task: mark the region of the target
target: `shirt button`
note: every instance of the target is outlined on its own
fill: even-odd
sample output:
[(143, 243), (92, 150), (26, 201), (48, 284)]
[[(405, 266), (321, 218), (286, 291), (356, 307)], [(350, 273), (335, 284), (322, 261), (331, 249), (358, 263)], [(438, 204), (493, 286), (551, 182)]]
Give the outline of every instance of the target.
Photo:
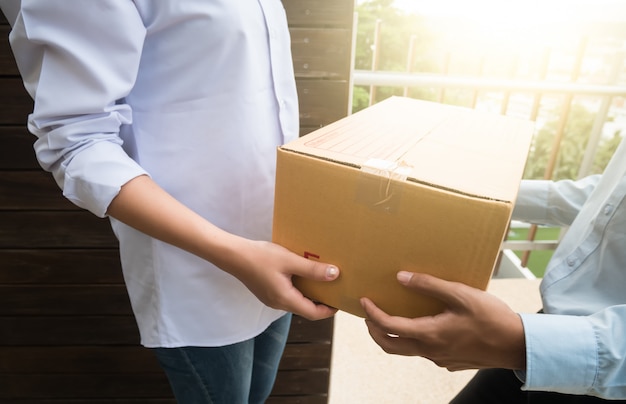
[(613, 206), (609, 204), (608, 204), (604, 207), (603, 211), (605, 215), (610, 215), (613, 211)]
[(568, 266), (572, 267), (576, 263), (576, 259), (574, 258), (571, 257), (567, 258), (566, 262)]

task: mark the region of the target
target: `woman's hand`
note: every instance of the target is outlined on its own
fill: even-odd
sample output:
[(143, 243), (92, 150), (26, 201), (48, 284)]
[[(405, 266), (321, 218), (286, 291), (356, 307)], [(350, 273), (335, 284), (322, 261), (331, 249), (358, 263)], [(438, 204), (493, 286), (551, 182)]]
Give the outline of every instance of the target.
[(292, 283), (293, 275), (321, 282), (332, 281), (338, 278), (339, 270), (335, 266), (307, 259), (292, 252), (274, 243), (259, 241), (254, 241), (241, 238), (239, 242), (242, 247), (238, 255), (240, 259), (223, 264), (224, 268), (239, 279), (254, 294), (265, 304), (271, 307), (291, 312), (311, 320), (317, 320), (329, 317), (335, 314), (337, 310), (322, 304), (318, 304), (305, 297)]
[(446, 309), (440, 314), (416, 318), (407, 318), (390, 316), (381, 310), (370, 299), (362, 298), (361, 303), (368, 316), (366, 322), (370, 334), (376, 343), (385, 351), (392, 354), (422, 356), (451, 371), (469, 369), (492, 368), (525, 369), (525, 342), (523, 326), (521, 318), (503, 302), (491, 294), (460, 283), (446, 281), (426, 274), (398, 272), (398, 281), (415, 292), (438, 299), (446, 305)]
[(339, 277), (339, 270), (334, 266), (309, 260), (273, 243), (249, 240), (227, 232), (217, 227), (183, 205), (163, 190), (147, 176), (139, 176), (125, 184), (109, 206), (108, 214), (150, 236), (171, 244), (211, 262), (223, 270), (238, 278), (243, 284), (265, 304), (271, 307), (292, 312), (311, 320), (323, 319), (334, 315), (337, 310), (321, 304), (317, 304), (305, 297), (293, 286), (292, 277), (297, 276), (320, 281), (331, 281)]

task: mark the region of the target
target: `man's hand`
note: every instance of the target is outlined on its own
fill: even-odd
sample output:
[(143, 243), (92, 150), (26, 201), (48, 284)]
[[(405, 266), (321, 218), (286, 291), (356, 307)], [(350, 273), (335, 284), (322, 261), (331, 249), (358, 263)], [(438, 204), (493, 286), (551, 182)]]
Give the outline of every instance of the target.
[(422, 356), (451, 371), (469, 369), (492, 368), (525, 369), (525, 342), (523, 326), (521, 318), (503, 302), (491, 294), (460, 283), (446, 281), (426, 274), (399, 272), (398, 277), (399, 282), (417, 293), (438, 299), (446, 305), (446, 309), (440, 314), (417, 318), (407, 318), (390, 316), (381, 310), (369, 299), (363, 297), (360, 302), (367, 314), (366, 323), (370, 334), (376, 343), (387, 353), (403, 355)]

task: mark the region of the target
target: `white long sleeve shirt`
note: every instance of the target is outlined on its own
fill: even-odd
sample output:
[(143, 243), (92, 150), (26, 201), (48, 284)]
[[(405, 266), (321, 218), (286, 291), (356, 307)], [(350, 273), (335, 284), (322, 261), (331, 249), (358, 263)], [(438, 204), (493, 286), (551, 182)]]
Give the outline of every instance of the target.
[[(251, 239), (270, 240), (276, 147), (298, 136), (298, 106), (285, 11), (280, 0), (108, 0), (86, 1), (44, 0), (2, 1), (3, 10), (13, 27), (9, 38), (26, 88), (36, 103), (27, 123), (30, 131), (37, 136), (35, 151), (41, 166), (52, 173), (66, 197), (76, 204), (103, 218), (109, 205), (124, 183), (146, 173), (169, 193), (214, 224), (227, 231)], [(283, 313), (266, 307), (235, 278), (202, 259), (136, 231), (112, 219), (112, 226), (120, 242), (123, 273), (144, 346), (152, 347), (217, 346), (233, 343), (255, 336)]]
[(592, 176), (579, 181), (523, 181), (513, 217), (533, 223), (570, 226), (549, 263), (540, 287), (545, 314), (521, 314), (525, 330), (527, 363), (524, 389), (589, 395), (612, 399), (626, 399), (626, 155), (626, 142), (623, 141), (602, 176)]

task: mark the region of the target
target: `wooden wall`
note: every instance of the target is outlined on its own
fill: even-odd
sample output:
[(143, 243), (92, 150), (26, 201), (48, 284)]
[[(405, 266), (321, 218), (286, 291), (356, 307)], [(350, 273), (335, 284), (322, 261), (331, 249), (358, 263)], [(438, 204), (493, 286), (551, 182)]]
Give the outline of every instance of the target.
[[(39, 168), (32, 149), (34, 137), (26, 132), (25, 121), (33, 105), (22, 85), (8, 45), (9, 27), (0, 13), (0, 403), (38, 403), (174, 403), (164, 375), (149, 352), (138, 345), (138, 333), (121, 275), (115, 239), (107, 221), (80, 210), (64, 199), (50, 175)], [(348, 102), (353, 0), (283, 0), (290, 23), (301, 113), (301, 134), (307, 133), (346, 115)], [(333, 323), (332, 319), (314, 322), (295, 317), (270, 403), (327, 403)]]

